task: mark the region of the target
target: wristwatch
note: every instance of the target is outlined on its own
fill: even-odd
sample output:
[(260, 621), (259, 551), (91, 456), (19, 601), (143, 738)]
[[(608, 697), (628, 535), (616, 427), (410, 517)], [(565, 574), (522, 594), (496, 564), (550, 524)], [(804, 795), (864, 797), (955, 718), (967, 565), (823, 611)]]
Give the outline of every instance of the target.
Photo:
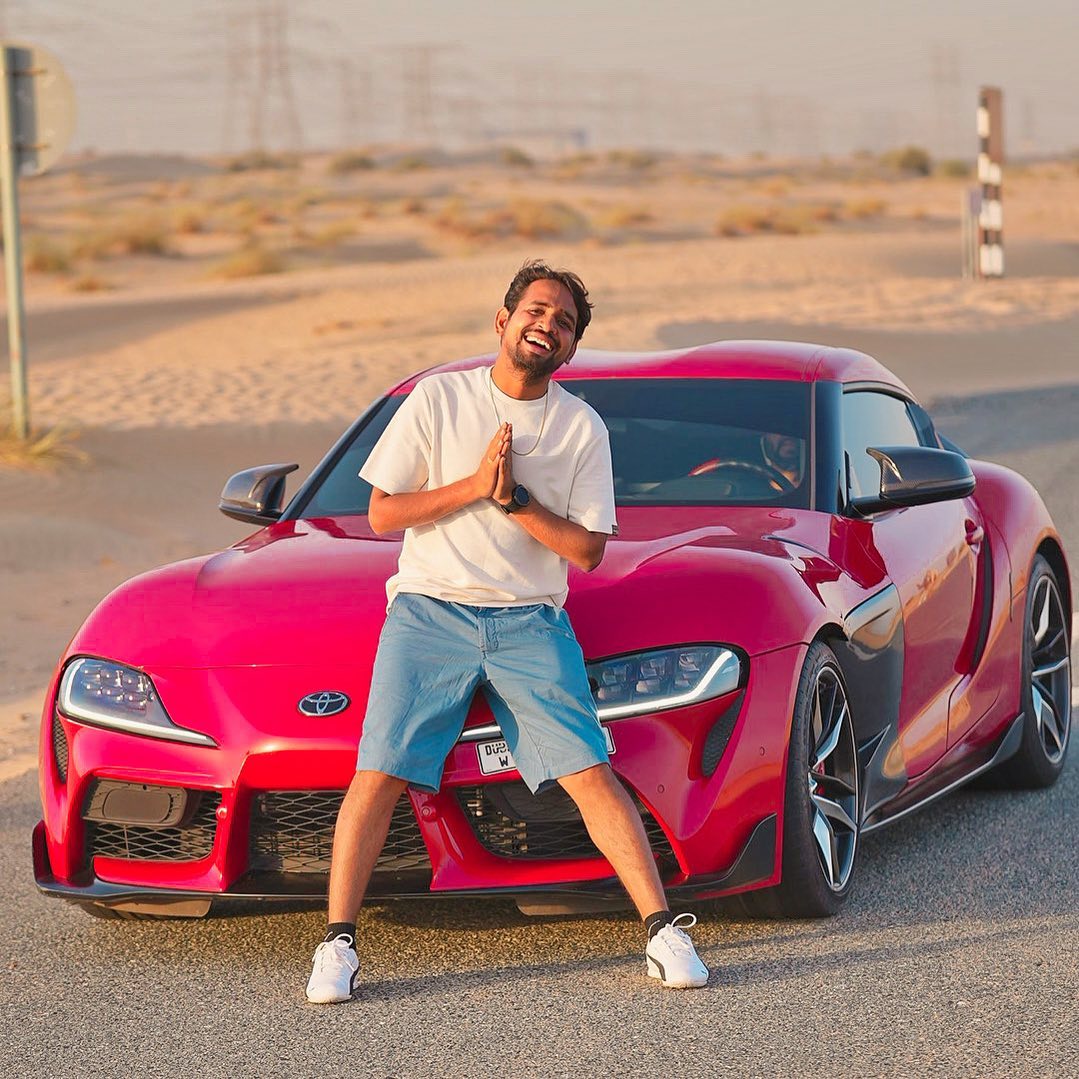
[(530, 502), (530, 494), (526, 487), (520, 484), (516, 484), (512, 491), (511, 498), (508, 503), (497, 503), (505, 513), (511, 514), (528, 506)]

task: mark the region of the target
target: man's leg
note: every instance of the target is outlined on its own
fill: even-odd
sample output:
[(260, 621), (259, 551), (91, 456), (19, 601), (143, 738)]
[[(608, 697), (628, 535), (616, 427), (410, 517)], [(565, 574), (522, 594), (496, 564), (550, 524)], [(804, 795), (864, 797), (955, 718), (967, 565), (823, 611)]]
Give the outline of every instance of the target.
[(700, 959), (684, 929), (696, 924), (695, 915), (684, 914), (674, 917), (668, 909), (664, 891), (640, 816), (630, 796), (607, 764), (601, 764), (559, 778), (559, 782), (578, 806), (592, 840), (611, 864), (647, 926), (650, 935), (645, 953), (648, 975), (673, 988), (701, 987), (707, 983), (709, 970)]
[(407, 781), (371, 769), (356, 772), (340, 808), (335, 829), (330, 879), (329, 926), (326, 937), (316, 950), (306, 995), (309, 1002), (320, 1004), (344, 1002), (351, 997), (359, 970), (359, 962), (355, 950), (356, 918), (375, 864), (385, 842), (393, 811)]
[(335, 827), (330, 875), (328, 919), (330, 923), (353, 923), (360, 907), (375, 864), (385, 842), (394, 808), (407, 785), (407, 781), (380, 772), (364, 770), (356, 772), (340, 808)]
[(595, 845), (611, 864), (642, 918), (667, 909), (667, 902), (653, 855), (640, 815), (628, 793), (607, 764), (600, 764), (576, 773), (561, 777), (559, 783), (576, 804)]

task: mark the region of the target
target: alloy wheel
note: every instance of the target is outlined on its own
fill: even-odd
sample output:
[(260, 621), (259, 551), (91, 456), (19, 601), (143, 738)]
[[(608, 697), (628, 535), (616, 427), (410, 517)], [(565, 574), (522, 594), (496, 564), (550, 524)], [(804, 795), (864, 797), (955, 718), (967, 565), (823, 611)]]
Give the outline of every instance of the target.
[(811, 827), (822, 872), (829, 887), (838, 893), (846, 886), (853, 868), (858, 835), (859, 804), (857, 754), (848, 699), (838, 672), (832, 666), (824, 666), (818, 673), (813, 693), (813, 708), (810, 725), (810, 743), (808, 782)]
[(1071, 685), (1070, 644), (1064, 610), (1056, 584), (1051, 575), (1046, 574), (1036, 581), (1027, 635), (1031, 659), (1031, 698), (1035, 724), (1046, 759), (1054, 765), (1060, 761), (1066, 750), (1070, 727)]

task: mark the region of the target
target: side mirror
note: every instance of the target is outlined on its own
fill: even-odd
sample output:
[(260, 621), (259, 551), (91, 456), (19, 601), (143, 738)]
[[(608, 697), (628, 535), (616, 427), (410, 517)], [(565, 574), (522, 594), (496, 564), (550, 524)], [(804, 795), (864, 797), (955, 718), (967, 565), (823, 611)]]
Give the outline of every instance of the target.
[(275, 522), (281, 517), (286, 476), (300, 467), (297, 463), (260, 466), (236, 473), (225, 484), (219, 503), (219, 510), (227, 516), (246, 523), (262, 525)]
[(879, 495), (851, 499), (850, 508), (858, 514), (867, 514), (891, 508), (928, 504), (967, 497), (974, 492), (976, 480), (966, 459), (960, 454), (946, 450), (926, 447), (899, 446), (868, 448), (866, 452), (878, 462), (881, 472)]

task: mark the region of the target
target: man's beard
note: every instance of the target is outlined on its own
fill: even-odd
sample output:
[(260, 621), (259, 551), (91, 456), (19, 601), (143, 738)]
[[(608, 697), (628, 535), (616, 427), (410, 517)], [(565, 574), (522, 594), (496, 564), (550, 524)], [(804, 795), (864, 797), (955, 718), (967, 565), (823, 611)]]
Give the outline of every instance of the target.
[(525, 351), (525, 346), (521, 342), (510, 354), (514, 369), (523, 375), (526, 384), (534, 384), (547, 380), (561, 365), (561, 361), (555, 352), (546, 357), (534, 355)]

